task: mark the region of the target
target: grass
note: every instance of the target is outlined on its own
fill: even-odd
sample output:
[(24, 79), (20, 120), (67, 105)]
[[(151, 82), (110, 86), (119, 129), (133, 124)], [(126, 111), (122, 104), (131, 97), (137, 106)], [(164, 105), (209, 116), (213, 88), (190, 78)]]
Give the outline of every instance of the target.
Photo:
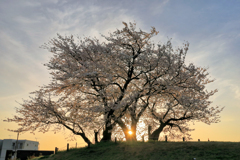
[(119, 142), (116, 144), (113, 142), (105, 142), (93, 145), (89, 148), (85, 147), (86, 148), (71, 149), (68, 151), (63, 151), (59, 152), (55, 155), (52, 155), (48, 157), (35, 158), (34, 160), (38, 160), (42, 159), (47, 160), (100, 160), (159, 160), (192, 160), (196, 157), (196, 160), (240, 160), (240, 142), (144, 142)]

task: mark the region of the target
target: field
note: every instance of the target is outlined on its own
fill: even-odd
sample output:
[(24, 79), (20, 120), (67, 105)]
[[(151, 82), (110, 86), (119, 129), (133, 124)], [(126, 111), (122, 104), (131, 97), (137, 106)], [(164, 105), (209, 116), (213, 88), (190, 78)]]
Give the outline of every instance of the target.
[(51, 155), (50, 157), (44, 157), (33, 159), (56, 160), (195, 160), (213, 160), (217, 159), (226, 160), (240, 160), (240, 142), (144, 142), (119, 142), (116, 144), (113, 142), (106, 142), (93, 145), (89, 148), (85, 147), (86, 148), (70, 149), (69, 151), (65, 151), (59, 152), (55, 155)]

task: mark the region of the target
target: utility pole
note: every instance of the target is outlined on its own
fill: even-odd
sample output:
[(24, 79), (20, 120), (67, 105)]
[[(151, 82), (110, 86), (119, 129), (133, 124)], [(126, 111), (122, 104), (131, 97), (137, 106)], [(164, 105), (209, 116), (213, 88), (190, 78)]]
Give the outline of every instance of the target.
[(15, 146), (15, 150), (14, 159), (18, 158), (17, 157), (17, 148), (19, 135), (19, 131), (18, 130), (17, 138)]
[(40, 143), (39, 145), (38, 139), (41, 139), (36, 137), (35, 136), (36, 142), (38, 142), (38, 151), (40, 148)]

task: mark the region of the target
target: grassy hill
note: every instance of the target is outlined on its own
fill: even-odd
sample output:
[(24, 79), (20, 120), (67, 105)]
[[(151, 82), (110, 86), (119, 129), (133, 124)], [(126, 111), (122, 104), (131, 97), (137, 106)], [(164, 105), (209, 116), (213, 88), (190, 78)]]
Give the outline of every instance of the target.
[(228, 160), (240, 160), (240, 142), (144, 142), (136, 142), (132, 143), (128, 142), (120, 142), (116, 144), (113, 142), (106, 142), (93, 145), (89, 148), (85, 148), (71, 149), (69, 151), (65, 151), (59, 152), (55, 155), (51, 155), (50, 157), (43, 157), (37, 159), (52, 160), (192, 160), (196, 157), (196, 160), (211, 160), (215, 159)]

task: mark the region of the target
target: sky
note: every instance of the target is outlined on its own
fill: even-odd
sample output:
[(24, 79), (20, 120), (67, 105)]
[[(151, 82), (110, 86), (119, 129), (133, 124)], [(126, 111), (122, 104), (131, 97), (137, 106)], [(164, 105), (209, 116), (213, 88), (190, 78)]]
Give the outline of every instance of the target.
[[(56, 37), (58, 33), (62, 35), (70, 35), (84, 37), (88, 36), (92, 37), (96, 37), (103, 41), (101, 34), (105, 35), (116, 30), (124, 27), (123, 22), (136, 22), (138, 28), (149, 32), (152, 25), (160, 33), (152, 39), (155, 43), (164, 43), (170, 39), (174, 47), (180, 46), (186, 41), (190, 43), (189, 50), (187, 54), (186, 63), (194, 63), (195, 65), (207, 68), (211, 78), (216, 80), (206, 86), (208, 90), (218, 89), (218, 92), (209, 100), (213, 101), (212, 106), (216, 106), (225, 107), (221, 114), (221, 122), (216, 124), (209, 125), (201, 123), (196, 123), (191, 127), (196, 129), (191, 133), (194, 142), (200, 139), (207, 142), (208, 138), (212, 141), (233, 141), (240, 142), (240, 57), (240, 1), (234, 0), (203, 0), (199, 1), (191, 0), (151, 0), (147, 1), (141, 0), (40, 0), (26, 0), (22, 1), (16, 0), (0, 0), (0, 139), (17, 139), (17, 134), (6, 130), (18, 128), (15, 123), (11, 123), (3, 122), (4, 119), (11, 117), (15, 114), (15, 108), (20, 107), (19, 103), (24, 99), (28, 99), (29, 93), (39, 89), (39, 86), (50, 83), (50, 75), (48, 70), (43, 64), (47, 63), (52, 55), (46, 50), (41, 48), (41, 45)], [(69, 133), (65, 131), (54, 134), (51, 132), (45, 134), (36, 132), (35, 135), (27, 133), (20, 134), (19, 139), (37, 140), (40, 144), (40, 150), (54, 150), (55, 146), (61, 149), (66, 149), (67, 142), (72, 146), (84, 146), (86, 145), (81, 138), (71, 141), (67, 138)]]

